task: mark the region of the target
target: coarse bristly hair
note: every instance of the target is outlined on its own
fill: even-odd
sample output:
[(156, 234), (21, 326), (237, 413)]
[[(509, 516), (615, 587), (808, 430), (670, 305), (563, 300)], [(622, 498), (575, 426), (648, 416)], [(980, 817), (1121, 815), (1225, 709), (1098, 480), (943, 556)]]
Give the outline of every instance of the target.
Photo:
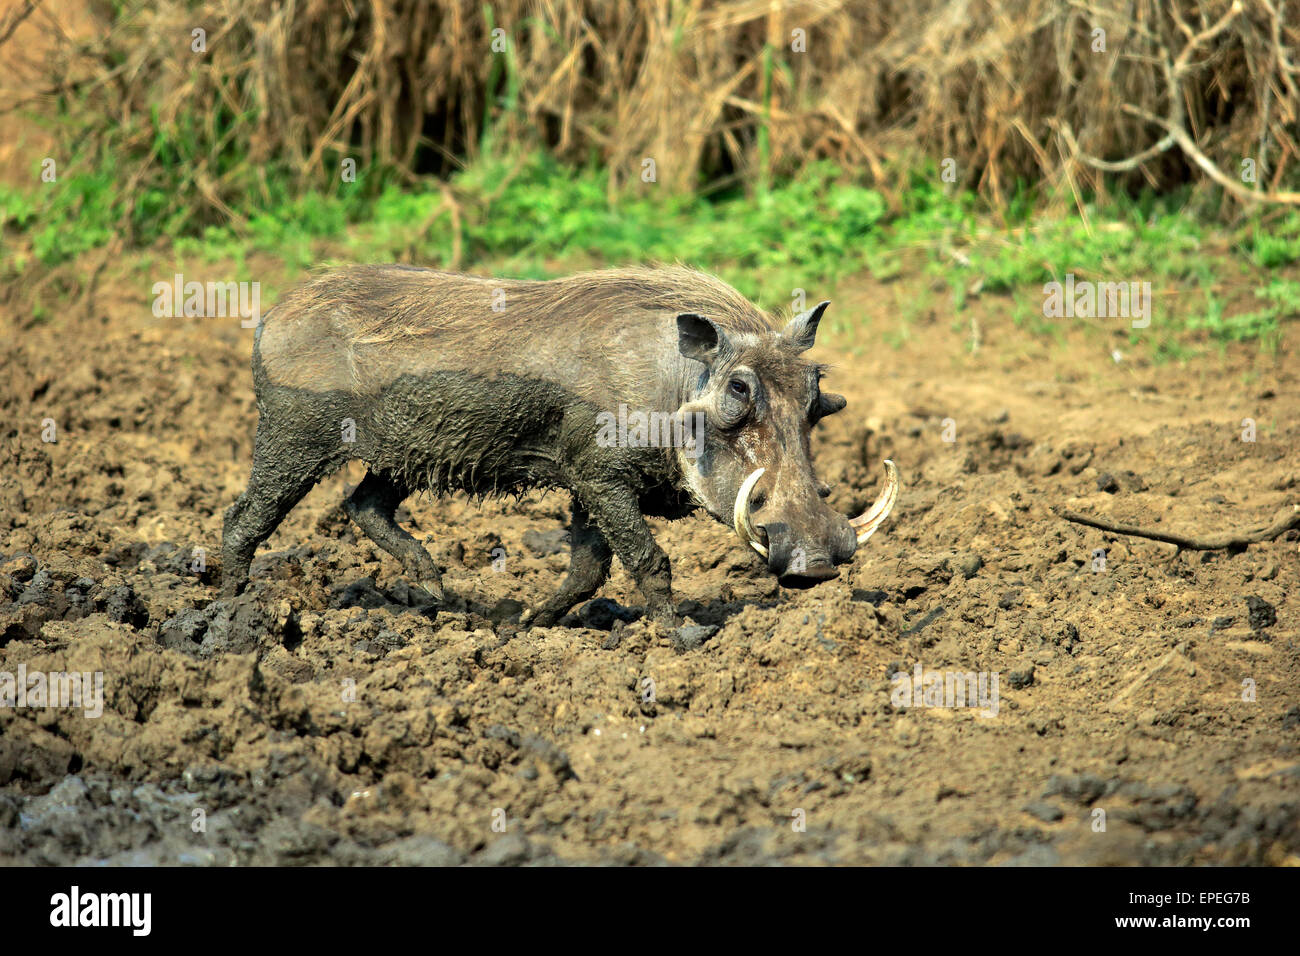
[[(706, 316), (727, 331), (761, 333), (776, 331), (770, 318), (733, 287), (708, 273), (679, 265), (590, 271), (546, 281), (501, 279), (397, 266), (361, 266), (319, 277), (291, 295), (297, 308), (307, 307), (315, 296), (328, 296), (332, 306), (348, 317), (347, 334), (350, 345), (377, 344), (436, 331), (445, 332), (462, 323), (449, 317), (490, 316), (504, 333), (511, 323), (545, 324), (547, 318), (562, 316), (568, 321), (599, 320), (609, 314), (636, 311), (694, 311)], [(501, 288), (511, 305), (510, 310), (491, 312), (492, 293)], [(429, 310), (430, 296), (438, 296), (438, 310)]]
[(581, 396), (602, 402), (647, 397), (665, 353), (653, 343), (676, 350), (674, 317), (683, 313), (701, 314), (721, 329), (729, 346), (717, 358), (721, 368), (745, 353), (758, 362), (769, 355), (777, 366), (796, 356), (780, 336), (779, 318), (764, 312), (732, 286), (711, 275), (679, 264), (584, 272), (548, 281), (500, 279), (401, 265), (361, 265), (323, 273), (284, 295), (268, 314), (259, 340), (260, 358), (273, 383), (300, 387), (375, 392), (399, 375), (462, 368), (485, 374), (516, 374), (556, 380)]

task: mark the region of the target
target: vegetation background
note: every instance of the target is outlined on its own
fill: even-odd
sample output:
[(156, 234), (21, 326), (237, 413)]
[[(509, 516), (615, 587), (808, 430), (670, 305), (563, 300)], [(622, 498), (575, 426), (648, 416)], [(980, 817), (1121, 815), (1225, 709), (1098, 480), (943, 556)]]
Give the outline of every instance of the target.
[[(1037, 285), (1063, 276), (1156, 283), (1165, 320), (1145, 342), (1165, 357), (1214, 341), (1255, 340), (1275, 350), (1279, 326), (1300, 308), (1297, 133), (1300, 27), (1285, 0), (982, 0), (808, 0), (530, 0), (425, 2), (6, 0), (0, 7), (4, 152), (0, 156), (4, 294), (26, 296), (37, 319), (72, 298), (126, 249), (151, 251), (133, 262), (150, 275), (162, 259), (220, 261), (271, 289), (329, 261), (396, 260), (536, 277), (596, 264), (675, 259), (718, 271), (768, 306), (785, 305), (794, 288), (832, 289), (846, 274), (926, 274), (957, 320), (971, 295), (1004, 295), (1017, 324), (1051, 335)], [(281, 259), (253, 277), (245, 258), (261, 250)], [(929, 293), (901, 310), (902, 335), (912, 310), (930, 307)], [(56, 181), (43, 181), (46, 159), (55, 160)]]

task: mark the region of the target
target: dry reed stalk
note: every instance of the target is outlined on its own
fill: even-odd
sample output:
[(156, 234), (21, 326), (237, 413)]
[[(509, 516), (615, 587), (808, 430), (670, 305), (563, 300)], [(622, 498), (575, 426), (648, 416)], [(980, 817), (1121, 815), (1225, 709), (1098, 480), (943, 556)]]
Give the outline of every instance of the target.
[[(539, 146), (575, 162), (597, 155), (609, 168), (611, 197), (638, 180), (643, 158), (655, 158), (661, 187), (682, 191), (733, 177), (794, 174), (812, 159), (831, 158), (888, 189), (886, 166), (907, 160), (955, 160), (961, 180), (1001, 203), (1019, 181), (1094, 190), (1211, 180), (1239, 201), (1292, 201), (1300, 98), (1300, 24), (1285, 0), (687, 0), (354, 0), (342, 4), (328, 0), (141, 0), (120, 14), (98, 5), (92, 40), (63, 37), (40, 67), (48, 110), (65, 109), (68, 145), (111, 148), (125, 185), (178, 189), (219, 219), (241, 206), (251, 167), (279, 164), (306, 189), (335, 177), (341, 156), (415, 176), (446, 173), (477, 156), (490, 125), (494, 146)], [(153, 149), (161, 133), (184, 145), (189, 171), (176, 172)], [(1242, 158), (1253, 159), (1262, 175), (1257, 186), (1237, 181)], [(191, 29), (207, 30), (207, 52), (190, 51)], [(508, 52), (493, 52), (492, 23), (506, 32)], [(792, 50), (793, 30), (803, 30), (808, 52)], [(1095, 50), (1097, 29), (1105, 30), (1105, 51)], [(758, 157), (761, 130), (767, 131), (763, 164)]]

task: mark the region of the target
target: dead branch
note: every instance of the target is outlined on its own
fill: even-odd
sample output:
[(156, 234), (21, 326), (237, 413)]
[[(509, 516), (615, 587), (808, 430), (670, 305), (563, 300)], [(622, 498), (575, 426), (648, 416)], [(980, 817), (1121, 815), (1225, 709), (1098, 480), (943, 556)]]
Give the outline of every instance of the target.
[[(1241, 0), (1235, 1), (1218, 21), (1196, 34), (1182, 19), (1176, 6), (1170, 9), (1179, 29), (1188, 40), (1177, 56), (1172, 57), (1167, 46), (1157, 39), (1156, 44), (1160, 54), (1159, 62), (1166, 81), (1169, 107), (1167, 116), (1162, 118), (1133, 104), (1122, 104), (1123, 111), (1160, 127), (1165, 133), (1155, 144), (1130, 157), (1118, 160), (1106, 160), (1083, 151), (1068, 124), (1062, 121), (1054, 124), (1076, 159), (1103, 172), (1130, 172), (1175, 145), (1212, 180), (1236, 197), (1246, 201), (1300, 206), (1300, 193), (1250, 190), (1222, 171), (1198, 146), (1186, 127), (1183, 80), (1192, 69), (1192, 61), (1198, 48), (1224, 32), (1244, 9)], [(1282, 66), (1289, 66), (1280, 40), (1280, 15), (1268, 7), (1274, 18), (1275, 57)]]
[(1181, 535), (1141, 528), (1058, 508), (1053, 509), (1056, 514), (1065, 520), (1117, 534), (1139, 537), (1176, 545), (1182, 549), (1203, 551), (1229, 549), (1242, 549), (1249, 545), (1274, 540), (1291, 529), (1300, 529), (1300, 505), (1294, 505), (1290, 514), (1284, 515), (1264, 529), (1252, 531), (1230, 532), (1200, 537)]
[(1160, 126), (1176, 141), (1185, 154), (1213, 180), (1232, 194), (1244, 200), (1291, 205), (1300, 205), (1300, 192), (1250, 191), (1220, 170), (1209, 157), (1200, 150), (1187, 132), (1181, 127), (1168, 125), (1167, 121), (1136, 106), (1125, 104), (1122, 108), (1127, 112)]
[(8, 41), (19, 25), (27, 19), (39, 4), (41, 0), (26, 0), (22, 8), (14, 11), (6, 18), (6, 22), (0, 22), (0, 46)]

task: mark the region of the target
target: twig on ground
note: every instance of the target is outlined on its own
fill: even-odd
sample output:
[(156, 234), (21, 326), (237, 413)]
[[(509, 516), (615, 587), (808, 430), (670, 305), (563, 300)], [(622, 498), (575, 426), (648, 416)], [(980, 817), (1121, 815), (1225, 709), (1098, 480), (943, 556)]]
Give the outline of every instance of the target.
[(1141, 528), (1058, 508), (1054, 510), (1057, 515), (1065, 520), (1118, 534), (1140, 537), (1172, 544), (1184, 549), (1201, 551), (1244, 548), (1249, 545), (1274, 540), (1291, 529), (1300, 529), (1300, 505), (1293, 505), (1289, 514), (1283, 515), (1266, 528), (1254, 531), (1229, 532), (1201, 537), (1181, 535)]

